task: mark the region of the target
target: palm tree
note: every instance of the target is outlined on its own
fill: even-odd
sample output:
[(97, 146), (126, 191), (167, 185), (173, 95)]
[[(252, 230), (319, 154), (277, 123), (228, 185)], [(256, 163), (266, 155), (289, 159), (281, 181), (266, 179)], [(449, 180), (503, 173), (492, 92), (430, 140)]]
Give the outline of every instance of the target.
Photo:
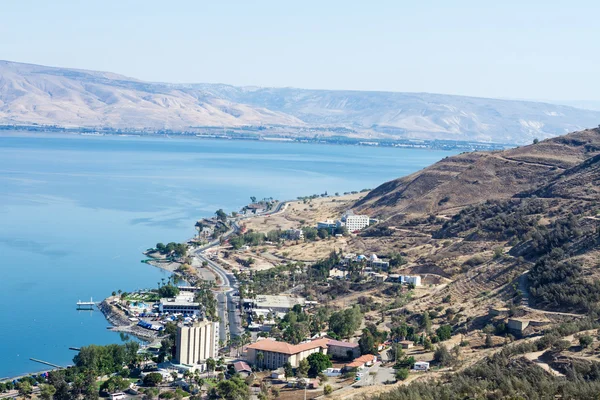
[(264, 353), (262, 352), (258, 352), (256, 356), (257, 363), (260, 369), (261, 368), (262, 370), (264, 359)]

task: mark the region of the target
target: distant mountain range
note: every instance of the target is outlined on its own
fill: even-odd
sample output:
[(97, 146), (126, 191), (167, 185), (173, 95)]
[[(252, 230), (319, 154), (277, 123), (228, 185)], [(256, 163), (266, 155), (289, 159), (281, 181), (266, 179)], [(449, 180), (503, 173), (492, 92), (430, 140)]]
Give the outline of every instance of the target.
[(407, 139), (438, 139), (522, 144), (531, 142), (534, 138), (543, 139), (598, 125), (600, 121), (600, 111), (536, 102), (491, 99), (438, 94), (319, 90), (283, 88), (238, 87), (220, 84), (175, 84), (146, 82), (111, 73), (50, 67), (4, 61), (0, 61), (0, 125), (55, 125), (63, 127), (122, 128), (146, 130), (164, 130), (201, 132), (217, 128), (255, 131), (259, 127), (268, 136), (280, 134), (291, 136), (337, 135), (370, 138)]

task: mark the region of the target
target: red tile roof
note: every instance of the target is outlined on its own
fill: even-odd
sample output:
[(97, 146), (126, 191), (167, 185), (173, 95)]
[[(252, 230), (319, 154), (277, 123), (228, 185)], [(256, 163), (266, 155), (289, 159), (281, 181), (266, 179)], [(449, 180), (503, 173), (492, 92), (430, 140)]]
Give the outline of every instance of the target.
[(291, 355), (300, 353), (301, 352), (317, 348), (326, 348), (329, 339), (318, 339), (310, 342), (293, 345), (283, 342), (267, 339), (262, 339), (248, 346), (247, 348), (262, 351), (267, 351)]
[(233, 364), (236, 372), (252, 372), (251, 368), (246, 362), (242, 361), (238, 361)]
[(375, 356), (371, 354), (367, 354), (359, 357), (354, 360), (350, 363), (345, 366), (353, 368), (356, 367), (360, 367), (369, 362), (371, 362), (375, 360)]

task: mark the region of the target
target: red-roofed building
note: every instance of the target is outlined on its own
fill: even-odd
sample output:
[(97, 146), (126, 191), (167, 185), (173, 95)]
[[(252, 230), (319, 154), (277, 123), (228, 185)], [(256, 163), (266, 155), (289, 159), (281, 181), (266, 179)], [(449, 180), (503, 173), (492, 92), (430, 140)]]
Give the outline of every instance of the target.
[(376, 361), (377, 360), (376, 356), (375, 356), (371, 354), (367, 354), (361, 356), (357, 358), (353, 361), (345, 366), (347, 368), (355, 368), (359, 369), (364, 368), (364, 367), (373, 365)]
[(234, 369), (237, 373), (245, 377), (249, 376), (252, 372), (252, 371), (251, 367), (245, 362), (243, 361), (233, 362)]
[(311, 354), (319, 352), (327, 354), (329, 339), (320, 339), (296, 345), (292, 345), (285, 342), (281, 342), (269, 339), (264, 339), (247, 346), (247, 359), (251, 364), (260, 366), (262, 368), (276, 369), (282, 367), (287, 361), (294, 367), (298, 367), (300, 361), (306, 358)]

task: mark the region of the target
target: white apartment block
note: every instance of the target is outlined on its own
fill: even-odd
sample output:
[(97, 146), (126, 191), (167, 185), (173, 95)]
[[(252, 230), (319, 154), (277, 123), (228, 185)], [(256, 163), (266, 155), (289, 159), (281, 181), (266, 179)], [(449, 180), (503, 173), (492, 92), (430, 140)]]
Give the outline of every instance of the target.
[(205, 361), (209, 358), (215, 359), (218, 357), (219, 343), (219, 322), (204, 321), (190, 325), (179, 324), (177, 330), (177, 338), (176, 357), (179, 363), (193, 366), (198, 368), (201, 372), (206, 369), (206, 365)]
[(370, 220), (369, 216), (363, 215), (347, 215), (344, 221), (346, 227), (349, 232), (353, 232), (361, 230), (369, 226)]

